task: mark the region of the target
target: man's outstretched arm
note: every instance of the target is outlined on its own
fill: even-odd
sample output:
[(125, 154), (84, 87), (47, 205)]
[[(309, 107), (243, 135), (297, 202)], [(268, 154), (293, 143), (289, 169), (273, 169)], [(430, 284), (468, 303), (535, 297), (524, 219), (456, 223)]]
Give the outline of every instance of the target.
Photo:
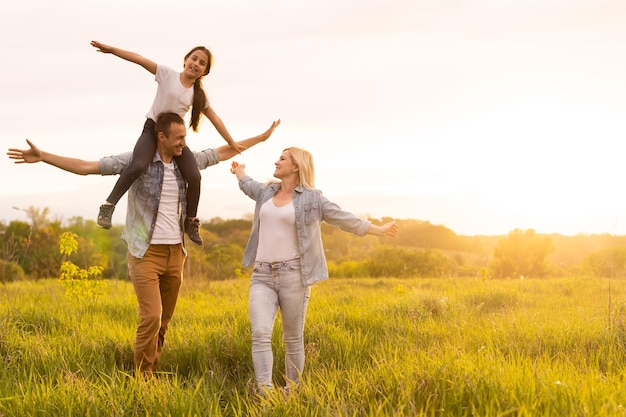
[[(274, 121), (268, 130), (261, 134), (250, 138), (239, 141), (238, 144), (245, 146), (245, 149), (248, 149), (255, 145), (264, 141), (269, 138), (281, 121), (279, 120)], [(229, 159), (239, 154), (229, 145), (223, 145), (216, 149), (220, 161), (224, 161)]]
[[(31, 149), (25, 149), (9, 148), (7, 154), (9, 158), (15, 160), (15, 164), (43, 162), (75, 174), (81, 175), (102, 174), (100, 161), (89, 161), (81, 159), (62, 156), (43, 151), (33, 144), (30, 140), (25, 139)], [(261, 134), (238, 142), (245, 146), (247, 149), (269, 138), (275, 129), (280, 123), (280, 119), (272, 123), (268, 130)], [(238, 154), (227, 144), (216, 149), (220, 161), (225, 161)], [(122, 161), (129, 161), (131, 153), (119, 155), (117, 157), (124, 157)], [(202, 169), (207, 168), (206, 164)], [(200, 152), (195, 153), (200, 155)]]
[(65, 157), (46, 152), (41, 150), (26, 138), (26, 140), (31, 149), (24, 149), (10, 148), (7, 153), (10, 159), (14, 159), (16, 164), (27, 163), (34, 163), (42, 161), (56, 167), (80, 175), (101, 174), (99, 161), (90, 161), (74, 158)]

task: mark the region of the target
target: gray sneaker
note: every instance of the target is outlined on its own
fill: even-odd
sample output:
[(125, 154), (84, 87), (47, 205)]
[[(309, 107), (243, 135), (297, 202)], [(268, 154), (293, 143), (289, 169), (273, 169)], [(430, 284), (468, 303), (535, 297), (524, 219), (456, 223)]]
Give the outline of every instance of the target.
[(185, 230), (189, 237), (194, 243), (198, 245), (202, 245), (203, 243), (202, 237), (200, 236), (199, 231), (200, 222), (199, 219), (192, 219), (189, 217), (187, 217), (184, 224)]
[(97, 219), (97, 224), (101, 227), (107, 229), (111, 229), (112, 225), (112, 217), (115, 207), (114, 205), (104, 204), (100, 206), (99, 213)]

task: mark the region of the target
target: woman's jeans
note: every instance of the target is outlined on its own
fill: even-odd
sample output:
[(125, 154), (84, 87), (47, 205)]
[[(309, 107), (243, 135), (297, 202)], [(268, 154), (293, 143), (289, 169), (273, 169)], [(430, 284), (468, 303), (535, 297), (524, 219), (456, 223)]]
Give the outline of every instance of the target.
[(299, 258), (289, 261), (268, 263), (264, 262), (256, 262), (251, 278), (249, 297), (249, 312), (252, 330), (252, 356), (256, 382), (261, 389), (273, 390), (272, 378), (273, 358), (271, 343), (274, 322), (279, 307), (281, 311), (284, 344), (285, 350), (285, 371), (288, 386), (299, 383), (305, 360), (303, 335), (305, 317), (311, 288), (303, 285)]

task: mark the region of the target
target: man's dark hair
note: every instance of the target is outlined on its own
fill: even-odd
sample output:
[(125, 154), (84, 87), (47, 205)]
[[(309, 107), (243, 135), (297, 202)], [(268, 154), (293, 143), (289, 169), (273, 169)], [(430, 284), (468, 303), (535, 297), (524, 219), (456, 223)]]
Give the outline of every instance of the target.
[(163, 132), (167, 137), (170, 131), (170, 127), (173, 122), (179, 124), (184, 125), (185, 123), (183, 119), (180, 115), (173, 113), (163, 113), (158, 115), (156, 122), (155, 129), (155, 133)]

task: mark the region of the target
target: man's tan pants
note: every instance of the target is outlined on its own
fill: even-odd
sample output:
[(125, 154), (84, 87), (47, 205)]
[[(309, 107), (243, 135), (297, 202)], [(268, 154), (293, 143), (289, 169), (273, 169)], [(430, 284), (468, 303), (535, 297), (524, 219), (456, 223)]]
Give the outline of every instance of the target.
[(163, 244), (150, 245), (143, 258), (136, 258), (128, 254), (128, 263), (129, 273), (137, 297), (140, 322), (137, 329), (134, 354), (134, 363), (136, 371), (147, 377), (151, 377), (158, 363), (162, 350), (167, 329), (173, 315), (183, 277), (183, 267), (185, 256), (182, 244), (167, 245)]

